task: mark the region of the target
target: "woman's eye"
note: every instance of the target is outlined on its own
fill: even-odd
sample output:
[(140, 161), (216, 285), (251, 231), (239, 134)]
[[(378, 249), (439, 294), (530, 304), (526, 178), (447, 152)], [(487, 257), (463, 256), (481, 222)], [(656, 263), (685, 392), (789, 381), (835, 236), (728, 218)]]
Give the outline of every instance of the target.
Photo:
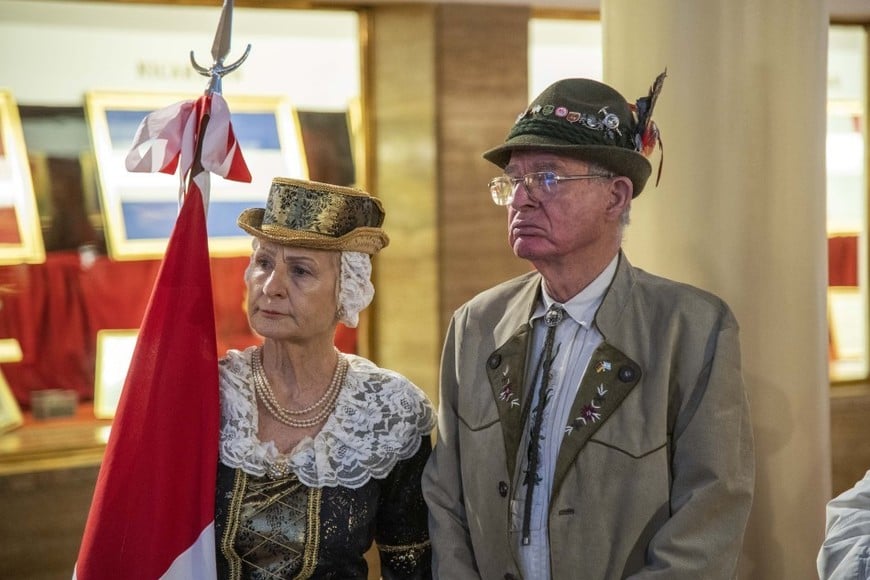
[(310, 273), (307, 269), (300, 266), (294, 266), (292, 270), (293, 274), (296, 275), (306, 275)]

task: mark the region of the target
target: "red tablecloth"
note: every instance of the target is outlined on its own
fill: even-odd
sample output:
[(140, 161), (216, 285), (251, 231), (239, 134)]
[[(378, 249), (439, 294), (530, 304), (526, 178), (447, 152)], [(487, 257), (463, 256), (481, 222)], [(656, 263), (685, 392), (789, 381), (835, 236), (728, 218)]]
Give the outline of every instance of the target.
[[(78, 252), (56, 252), (48, 254), (45, 264), (0, 267), (0, 336), (19, 340), (23, 356), (22, 362), (2, 364), (2, 371), (20, 405), (28, 409), (30, 391), (51, 388), (74, 389), (84, 401), (93, 399), (96, 335), (100, 329), (138, 329), (147, 305), (153, 283), (160, 266), (160, 260), (114, 262), (101, 255), (90, 267), (83, 267)], [(243, 274), (248, 262), (248, 257), (233, 258), (213, 258), (211, 262), (217, 333), (218, 356), (230, 348), (243, 348), (261, 341), (250, 329), (243, 308), (245, 290)], [(343, 352), (356, 352), (356, 332), (340, 326), (335, 342)]]

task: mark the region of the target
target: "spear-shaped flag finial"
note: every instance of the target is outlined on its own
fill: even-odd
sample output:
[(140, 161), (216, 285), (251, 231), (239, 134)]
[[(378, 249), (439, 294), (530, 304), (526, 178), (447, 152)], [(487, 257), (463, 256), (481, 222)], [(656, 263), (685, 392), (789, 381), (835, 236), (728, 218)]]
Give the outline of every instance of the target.
[(213, 43), (211, 53), (214, 63), (209, 69), (200, 65), (195, 61), (194, 51), (190, 51), (190, 60), (193, 67), (197, 72), (204, 76), (211, 77), (207, 92), (218, 93), (222, 92), (221, 80), (223, 76), (237, 69), (247, 58), (252, 46), (248, 44), (244, 53), (236, 62), (229, 65), (223, 63), (230, 54), (233, 4), (233, 0), (224, 0), (223, 7)]

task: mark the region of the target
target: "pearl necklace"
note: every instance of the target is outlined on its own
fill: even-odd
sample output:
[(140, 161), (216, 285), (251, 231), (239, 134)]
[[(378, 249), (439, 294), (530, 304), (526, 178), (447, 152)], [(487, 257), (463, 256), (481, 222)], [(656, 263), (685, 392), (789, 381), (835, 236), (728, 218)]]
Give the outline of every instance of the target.
[[(323, 422), (332, 412), (335, 408), (338, 396), (347, 374), (349, 364), (347, 358), (341, 353), (336, 350), (338, 354), (338, 362), (330, 384), (320, 399), (303, 409), (288, 409), (281, 406), (276, 397), (263, 368), (262, 357), (262, 347), (258, 347), (254, 352), (252, 358), (252, 372), (256, 395), (262, 402), (271, 415), (280, 422), (288, 426), (296, 428), (310, 428)], [(303, 415), (308, 415), (315, 414), (307, 418), (298, 418)]]

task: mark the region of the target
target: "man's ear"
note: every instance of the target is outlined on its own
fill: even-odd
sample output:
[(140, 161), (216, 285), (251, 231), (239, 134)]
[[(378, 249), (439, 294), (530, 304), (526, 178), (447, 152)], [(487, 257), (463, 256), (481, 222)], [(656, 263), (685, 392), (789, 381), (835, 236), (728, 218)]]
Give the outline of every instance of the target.
[(609, 214), (618, 219), (623, 212), (626, 206), (631, 204), (633, 192), (633, 184), (629, 178), (623, 176), (619, 176), (611, 179), (609, 195), (610, 196), (607, 209)]

